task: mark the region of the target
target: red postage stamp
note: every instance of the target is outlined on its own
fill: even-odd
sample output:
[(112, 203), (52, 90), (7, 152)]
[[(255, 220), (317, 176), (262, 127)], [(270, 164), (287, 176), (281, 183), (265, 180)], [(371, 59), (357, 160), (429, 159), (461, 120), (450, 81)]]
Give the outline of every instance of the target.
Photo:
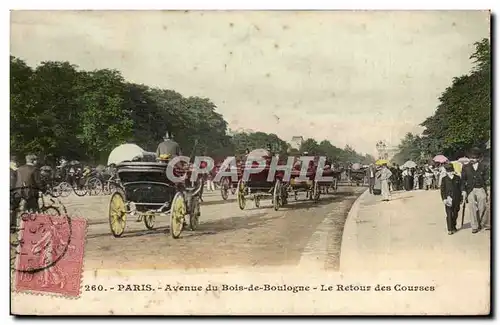
[(67, 216), (55, 216), (43, 214), (26, 214), (22, 219), (15, 271), (14, 288), (19, 292), (50, 293), (73, 297), (78, 297), (80, 293), (81, 279), (82, 275), (86, 222), (85, 218), (71, 218)]

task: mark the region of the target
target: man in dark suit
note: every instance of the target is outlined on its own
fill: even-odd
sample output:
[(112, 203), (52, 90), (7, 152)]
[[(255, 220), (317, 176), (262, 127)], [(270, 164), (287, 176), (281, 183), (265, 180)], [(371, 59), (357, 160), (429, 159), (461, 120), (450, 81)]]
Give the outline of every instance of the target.
[(485, 214), (488, 201), (488, 193), (487, 189), (488, 173), (484, 164), (480, 159), (480, 149), (474, 147), (469, 154), (470, 161), (462, 169), (461, 177), (462, 183), (461, 189), (463, 198), (467, 203), (470, 212), (472, 233), (477, 233), (482, 228), (488, 231), (490, 226)]
[(11, 157), (10, 164), (10, 188), (11, 190), (15, 188), (16, 184), (17, 172), (17, 165), (16, 161), (14, 157)]
[(373, 191), (375, 183), (375, 176), (376, 172), (375, 168), (373, 164), (370, 164), (368, 168), (366, 170), (366, 176), (368, 180), (369, 189), (369, 193), (373, 195)]
[(15, 228), (17, 223), (16, 216), (16, 211), (19, 207), (21, 200), (25, 200), (26, 204), (25, 209), (29, 211), (38, 211), (39, 207), (38, 202), (39, 192), (41, 188), (40, 172), (36, 166), (37, 158), (35, 155), (26, 155), (26, 164), (18, 168), (16, 177), (15, 192), (13, 199), (11, 210), (11, 232)]
[(458, 213), (462, 202), (461, 187), (461, 180), (456, 174), (455, 176), (453, 165), (449, 164), (445, 166), (446, 176), (442, 178), (441, 187), (441, 197), (445, 206), (447, 224), (448, 234), (451, 235), (457, 231), (456, 226), (456, 222), (458, 217)]

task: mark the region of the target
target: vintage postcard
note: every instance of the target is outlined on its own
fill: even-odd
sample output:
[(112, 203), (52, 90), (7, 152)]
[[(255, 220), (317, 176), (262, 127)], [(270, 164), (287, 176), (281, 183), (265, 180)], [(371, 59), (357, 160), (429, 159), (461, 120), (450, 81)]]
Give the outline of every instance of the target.
[(491, 209), (491, 60), (490, 11), (12, 11), (10, 59), (10, 177), (11, 313), (15, 315), (489, 315), (491, 307)]

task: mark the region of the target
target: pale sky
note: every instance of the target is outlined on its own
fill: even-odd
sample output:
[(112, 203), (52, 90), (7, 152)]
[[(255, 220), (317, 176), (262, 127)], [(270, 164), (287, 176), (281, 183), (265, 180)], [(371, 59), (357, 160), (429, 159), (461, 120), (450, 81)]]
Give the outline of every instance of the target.
[(86, 70), (109, 68), (119, 70), (127, 81), (178, 91), (181, 95), (209, 97), (232, 129), (248, 129), (276, 134), (288, 142), (295, 135), (329, 140), (341, 148), (347, 143), (360, 152), (374, 154), (376, 141), (382, 140), (396, 146), (405, 133), (422, 131), (417, 125), (436, 110), (439, 96), (451, 83), (453, 77), (467, 73), (472, 66), (468, 56), (474, 51), (473, 43), (490, 35), (489, 12), (471, 11), (370, 12), (286, 11), (249, 12), (199, 11), (186, 12), (150, 11), (64, 12), (60, 11), (32, 12), (12, 12), (11, 21), (11, 54), (24, 59), (31, 67), (48, 60), (69, 61)]

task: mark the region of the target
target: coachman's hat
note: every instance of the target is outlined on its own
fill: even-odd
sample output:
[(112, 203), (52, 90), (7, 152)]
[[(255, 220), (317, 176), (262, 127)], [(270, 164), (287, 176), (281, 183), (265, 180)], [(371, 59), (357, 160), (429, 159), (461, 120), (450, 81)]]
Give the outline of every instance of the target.
[(475, 147), (471, 149), (469, 154), (469, 158), (476, 158), (476, 159), (480, 157), (481, 153), (481, 150), (479, 148)]

